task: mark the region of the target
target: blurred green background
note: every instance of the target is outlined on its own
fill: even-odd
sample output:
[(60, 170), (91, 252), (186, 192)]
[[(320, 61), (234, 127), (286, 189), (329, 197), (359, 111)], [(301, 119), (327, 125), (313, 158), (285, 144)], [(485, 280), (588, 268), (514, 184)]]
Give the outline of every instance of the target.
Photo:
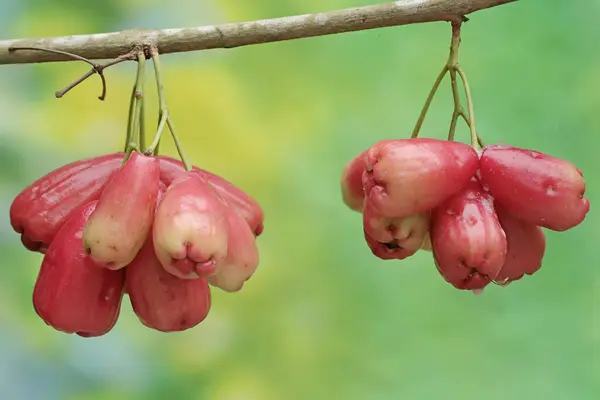
[[(599, 199), (598, 151), (600, 144), (600, 1), (529, 0), (477, 12), (464, 27), (460, 60), (471, 82), (479, 131), (487, 143), (501, 142), (542, 151), (575, 162), (586, 176), (592, 209), (583, 225), (563, 233), (547, 232), (546, 262), (538, 273), (506, 288), (490, 287), (480, 296), (455, 290), (438, 275), (429, 252), (401, 261), (381, 261), (372, 256), (363, 240), (360, 216), (342, 205), (338, 179), (345, 162), (380, 139), (408, 137), (425, 98), (448, 53), (450, 27), (445, 23), (414, 25), (240, 48), (163, 56), (167, 101), (187, 152), (195, 164), (226, 177), (260, 201), (266, 213), (265, 230), (259, 241), (262, 262), (254, 278), (237, 294), (213, 291), (213, 307), (206, 322), (184, 333), (162, 334), (141, 326), (125, 298), (119, 323), (108, 335), (92, 340), (55, 332), (36, 316), (30, 301), (42, 256), (25, 251), (9, 224), (8, 210), (13, 197), (34, 179), (67, 162), (121, 148), (135, 63), (123, 64), (107, 70), (108, 96), (105, 102), (97, 101), (101, 83), (94, 77), (58, 101), (53, 93), (88, 69), (83, 63), (0, 66), (0, 200), (3, 211), (0, 236), (0, 400), (203, 399), (228, 400), (314, 399), (600, 399), (600, 282), (596, 204)], [(211, 0), (103, 0), (1, 0), (0, 33), (1, 39), (105, 32), (136, 27), (167, 28), (260, 19), (378, 3), (373, 0)], [(443, 138), (447, 133), (451, 110), (450, 83), (445, 80), (422, 130), (422, 136)], [(156, 94), (149, 78), (148, 125), (155, 124)], [(176, 155), (169, 139), (160, 150)], [(464, 124), (456, 137), (469, 140)]]

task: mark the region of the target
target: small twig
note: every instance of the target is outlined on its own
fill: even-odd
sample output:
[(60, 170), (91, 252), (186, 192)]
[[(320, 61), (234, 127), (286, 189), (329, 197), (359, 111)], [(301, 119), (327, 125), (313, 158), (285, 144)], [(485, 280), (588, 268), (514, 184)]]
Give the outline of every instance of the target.
[(456, 70), (458, 63), (458, 53), (460, 42), (460, 30), (461, 22), (457, 23), (452, 23), (452, 36), (450, 48), (450, 52), (447, 63), (447, 67), (450, 73), (452, 94), (454, 107), (451, 120), (448, 137), (448, 140), (454, 140), (456, 125), (460, 116), (470, 125), (470, 122), (463, 109), (460, 102), (460, 98), (457, 81)]
[(455, 69), (450, 69), (451, 85), (454, 105), (448, 137), (448, 140), (453, 141), (455, 135), (456, 125), (460, 116), (470, 125), (470, 123), (460, 104), (459, 94), (456, 73)]
[(135, 107), (136, 99), (135, 92), (136, 94), (136, 85), (134, 84), (131, 91), (129, 107), (128, 112), (128, 117), (126, 137), (124, 147), (124, 151), (126, 152), (129, 146), (131, 140), (133, 136), (133, 124)]
[(11, 52), (22, 50), (38, 51), (57, 54), (63, 55), (69, 57), (73, 59), (82, 61), (87, 63), (95, 68), (97, 64), (90, 60), (84, 57), (68, 52), (60, 50), (43, 48), (38, 47), (24, 46), (13, 46), (9, 47), (9, 52), (13, 53)]
[(106, 96), (107, 86), (105, 77), (103, 73), (104, 69), (127, 60), (133, 60), (133, 52), (131, 52), (101, 64), (92, 61), (84, 57), (68, 52), (59, 50), (36, 47), (10, 47), (8, 51), (12, 52), (22, 50), (38, 51), (63, 55), (86, 63), (92, 66), (92, 69), (88, 71), (64, 88), (55, 92), (55, 98), (61, 98), (72, 89), (86, 80), (91, 76), (95, 74), (99, 74), (102, 84), (102, 90), (101, 94), (98, 98), (103, 101)]
[(155, 77), (157, 87), (159, 102), (159, 121), (158, 128), (152, 143), (144, 152), (145, 155), (155, 154), (164, 130), (165, 122), (168, 127), (174, 142), (180, 158), (184, 165), (187, 171), (191, 171), (191, 166), (184, 153), (182, 146), (175, 129), (173, 121), (170, 117), (164, 92), (164, 87), (162, 79), (161, 67), (158, 50), (155, 46), (152, 46), (149, 51), (151, 57), (154, 65)]
[(134, 94), (135, 100), (135, 107), (131, 137), (130, 141), (136, 143), (137, 148), (141, 148), (140, 143), (141, 137), (144, 133), (141, 130), (141, 122), (140, 124), (141, 116), (142, 104), (144, 100), (144, 95), (143, 91), (145, 75), (145, 64), (146, 60), (144, 54), (141, 50), (136, 56), (138, 61), (138, 65), (136, 77)]
[(470, 122), (469, 126), (471, 135), (471, 142), (473, 147), (481, 146), (481, 139), (478, 134), (476, 130), (474, 110), (473, 102), (469, 84), (465, 73), (459, 65), (456, 70), (456, 71), (461, 79), (464, 87), (467, 103), (467, 105)]
[(429, 93), (427, 98), (416, 123), (412, 133), (411, 138), (415, 138), (418, 137), (419, 132), (424, 122), (425, 117), (427, 113), (435, 95), (443, 79), (448, 71), (448, 67), (444, 65), (444, 67), (438, 76), (432, 88)]

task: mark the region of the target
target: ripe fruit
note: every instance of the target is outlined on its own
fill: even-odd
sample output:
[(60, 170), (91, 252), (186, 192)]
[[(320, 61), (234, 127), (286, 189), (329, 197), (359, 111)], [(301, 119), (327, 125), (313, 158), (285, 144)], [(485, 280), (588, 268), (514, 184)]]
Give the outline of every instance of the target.
[(506, 260), (507, 246), (506, 236), (499, 222), (493, 206), (493, 198), (481, 188), (480, 184), (473, 180), (463, 189), (432, 212), (432, 221), (430, 235), (434, 260), (438, 270), (445, 280), (458, 289), (481, 289), (497, 277)]
[(399, 218), (429, 210), (439, 205), (446, 199), (461, 190), (469, 181), (476, 171), (478, 164), (478, 155), (473, 148), (463, 143), (423, 138), (414, 139), (386, 140), (378, 142), (368, 150), (364, 158), (365, 170), (363, 181), (367, 201), (371, 202), (377, 212), (384, 216)]
[(349, 162), (347, 164), (344, 168), (341, 177), (341, 184), (342, 198), (347, 207), (355, 211), (361, 212), (363, 208), (363, 204), (365, 195), (362, 182), (362, 178), (364, 170), (364, 156), (367, 151), (363, 151)]
[(209, 285), (206, 279), (181, 279), (165, 271), (155, 254), (151, 234), (146, 243), (133, 262), (125, 268), (126, 276), (126, 290), (129, 295), (133, 310), (144, 325), (156, 330), (164, 332), (182, 331), (196, 326), (206, 318), (211, 306), (211, 297)]
[(583, 196), (587, 187), (582, 174), (571, 162), (535, 151), (506, 146), (491, 145), (484, 148), (480, 163), (480, 181), (507, 211), (524, 221), (556, 231), (563, 231), (575, 227), (583, 221), (590, 208), (589, 200)]
[(506, 259), (495, 281), (500, 284), (506, 284), (522, 278), (525, 274), (532, 275), (540, 269), (545, 251), (546, 242), (543, 230), (539, 227), (520, 220), (502, 208), (500, 205), (496, 204), (495, 208), (500, 223), (506, 235), (507, 245), (507, 250)]
[(382, 216), (376, 211), (368, 200), (365, 204), (363, 212), (363, 224), (364, 230), (370, 237), (378, 242), (396, 246), (409, 252), (416, 253), (422, 246), (425, 236), (429, 230), (430, 212), (425, 212), (411, 215), (399, 218), (391, 218)]
[(137, 152), (132, 152), (128, 160), (119, 170), (103, 192), (94, 211), (87, 222), (83, 235), (83, 246), (94, 261), (99, 265), (112, 269), (119, 269), (124, 267), (132, 261), (145, 242), (151, 227), (158, 193), (159, 175), (159, 168), (158, 161), (153, 157), (145, 156)]
[(155, 253), (166, 271), (183, 279), (206, 277), (214, 274), (218, 265), (222, 263), (227, 255), (228, 230), (227, 225), (226, 208), (212, 187), (200, 174), (189, 173), (182, 177), (172, 182), (165, 194), (156, 211), (153, 229), (153, 236)]
[[(264, 213), (259, 203), (245, 192), (225, 179), (208, 171), (193, 166), (191, 170), (206, 179), (216, 192), (237, 212), (245, 219), (253, 232), (258, 237), (263, 231)], [(168, 186), (176, 179), (184, 177), (187, 173), (182, 162), (167, 156), (157, 156), (160, 162), (161, 176), (161, 180)]]
[(21, 233), (23, 245), (30, 250), (43, 252), (49, 246), (57, 232), (67, 220), (74, 210), (94, 200), (98, 199), (105, 186), (119, 168), (123, 157), (123, 153), (115, 153), (69, 163), (45, 175), (34, 182), (17, 195), (11, 205), (10, 212), (11, 225), (17, 233)]
[(87, 337), (104, 335), (111, 330), (118, 318), (123, 291), (125, 274), (123, 270), (115, 271), (96, 267), (84, 251), (81, 238), (86, 221), (96, 206), (97, 201), (93, 201), (75, 210), (69, 219), (58, 232), (45, 254), (33, 293), (33, 304), (37, 313), (47, 324), (60, 331), (77, 334)]
[(415, 251), (406, 249), (399, 247), (396, 243), (392, 242), (388, 243), (383, 243), (378, 241), (374, 239), (365, 231), (363, 231), (364, 237), (367, 244), (372, 253), (377, 257), (383, 260), (402, 260), (413, 255)]
[(244, 284), (254, 273), (258, 266), (259, 260), (258, 250), (255, 243), (255, 236), (243, 218), (233, 210), (229, 209), (226, 211), (228, 227), (228, 235), (227, 256), (223, 262), (217, 266), (217, 271), (215, 275), (209, 277), (208, 280), (211, 285), (228, 292), (236, 292), (242, 289)]

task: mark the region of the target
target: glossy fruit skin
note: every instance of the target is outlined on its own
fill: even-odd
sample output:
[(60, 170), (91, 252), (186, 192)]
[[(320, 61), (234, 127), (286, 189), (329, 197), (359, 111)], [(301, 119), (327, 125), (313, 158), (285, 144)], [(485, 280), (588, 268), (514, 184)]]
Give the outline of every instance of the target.
[(173, 181), (164, 195), (156, 211), (153, 228), (153, 237), (155, 253), (166, 271), (182, 279), (204, 278), (212, 275), (217, 272), (217, 267), (224, 261), (227, 255), (228, 233), (226, 210), (223, 202), (209, 183), (199, 175), (191, 172), (181, 178)]
[(489, 145), (483, 149), (480, 164), (480, 180), (483, 185), (506, 210), (521, 220), (556, 231), (564, 231), (579, 225), (585, 218), (590, 208), (589, 200), (584, 197), (586, 186), (582, 173), (571, 162), (536, 151), (500, 145)]
[(257, 269), (259, 262), (259, 255), (256, 243), (256, 239), (246, 222), (240, 215), (230, 208), (225, 211), (227, 215), (228, 233), (227, 258), (217, 267), (217, 272), (208, 278), (210, 284), (227, 292), (236, 292), (241, 290), (245, 282), (250, 279)]
[(124, 267), (133, 260), (145, 242), (151, 228), (158, 194), (159, 176), (159, 164), (156, 158), (144, 155), (134, 151), (103, 191), (99, 199), (98, 204), (88, 220), (83, 235), (83, 246), (97, 265), (111, 269), (119, 269)]
[(387, 140), (378, 142), (368, 150), (364, 158), (365, 166), (363, 181), (367, 201), (371, 202), (380, 215), (398, 218), (427, 211), (436, 207), (448, 198), (462, 189), (476, 172), (479, 158), (477, 152), (470, 146), (463, 143), (424, 138)]
[(10, 207), (10, 219), (12, 227), (17, 233), (21, 233), (24, 246), (30, 250), (43, 252), (50, 244), (56, 234), (72, 213), (76, 209), (94, 200), (98, 199), (104, 188), (121, 165), (123, 153), (115, 153), (73, 162), (65, 165), (43, 176), (31, 184), (17, 195)]
[(125, 277), (124, 271), (113, 271), (97, 267), (84, 252), (81, 238), (85, 223), (96, 206), (97, 201), (93, 201), (75, 210), (56, 235), (45, 254), (33, 293), (33, 303), (35, 311), (47, 324), (60, 331), (68, 333), (76, 333), (84, 338), (104, 335), (112, 329), (118, 319), (123, 292)]
[(152, 236), (148, 236), (148, 240), (133, 262), (125, 268), (126, 276), (126, 288), (129, 295), (133, 310), (144, 325), (153, 329), (164, 332), (184, 331), (193, 327), (205, 320), (209, 313), (211, 305), (211, 294), (207, 280), (203, 278), (195, 279), (180, 279), (165, 271), (154, 252)]
[[(245, 192), (227, 180), (215, 174), (197, 167), (193, 166), (191, 170), (200, 175), (207, 180), (220, 196), (235, 210), (245, 219), (253, 232), (258, 237), (264, 230), (264, 213), (259, 203)], [(187, 174), (183, 162), (167, 156), (157, 156), (160, 161), (161, 179), (168, 187), (175, 179), (181, 178)]]
[(363, 151), (347, 163), (342, 172), (340, 181), (341, 187), (342, 198), (345, 205), (352, 210), (359, 212), (362, 212), (365, 195), (362, 180), (364, 169), (364, 156), (367, 151)]
[(499, 204), (495, 204), (495, 209), (500, 223), (506, 235), (507, 245), (507, 253), (505, 262), (502, 267), (499, 274), (494, 280), (499, 284), (506, 284), (520, 279), (525, 275), (533, 275), (541, 268), (546, 246), (546, 241), (544, 232), (541, 227), (527, 223), (517, 218), (505, 210)]
[(430, 225), (430, 212), (425, 212), (404, 217), (398, 218), (391, 218), (380, 215), (371, 204), (368, 200), (364, 205), (363, 216), (363, 229), (371, 238), (381, 243), (391, 244), (413, 253), (417, 252), (422, 246)]
[(432, 211), (432, 221), (430, 235), (434, 260), (439, 272), (447, 282), (459, 289), (468, 290), (481, 289), (497, 277), (506, 259), (507, 249), (506, 235), (502, 229), (494, 209), (492, 197), (484, 191), (479, 183), (473, 180), (465, 188)]

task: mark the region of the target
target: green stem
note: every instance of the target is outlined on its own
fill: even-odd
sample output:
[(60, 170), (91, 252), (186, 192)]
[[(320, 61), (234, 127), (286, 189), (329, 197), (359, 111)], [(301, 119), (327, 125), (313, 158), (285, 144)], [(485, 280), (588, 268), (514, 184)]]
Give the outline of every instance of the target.
[(185, 155), (180, 141), (176, 133), (172, 119), (170, 117), (166, 102), (166, 98), (164, 92), (164, 85), (162, 79), (161, 66), (158, 52), (156, 48), (152, 47), (150, 50), (151, 57), (153, 62), (157, 87), (160, 111), (159, 112), (159, 123), (152, 144), (143, 152), (146, 154), (157, 154), (165, 123), (167, 124), (180, 158), (184, 165), (187, 171), (191, 171), (191, 165)]
[(136, 100), (135, 93), (136, 89), (134, 84), (131, 94), (128, 113), (128, 117), (126, 137), (124, 147), (124, 152), (127, 152), (129, 144), (132, 138), (133, 134), (133, 123), (135, 106)]
[[(461, 117), (469, 127), (471, 136), (471, 145), (476, 148), (483, 147), (483, 143), (476, 131), (472, 97), (466, 75), (459, 63), (459, 48), (461, 40), (460, 36), (461, 23), (452, 23), (452, 37), (449, 57), (446, 66), (450, 73), (454, 108), (449, 131), (448, 140), (454, 140), (456, 125), (459, 117)], [(457, 80), (457, 74), (461, 79), (462, 83), (465, 90), (468, 110), (468, 116), (461, 104)]]
[(451, 84), (454, 106), (448, 137), (449, 142), (454, 140), (456, 127), (458, 120), (459, 116), (463, 115), (464, 117), (464, 112), (460, 104), (460, 100), (457, 81), (456, 75), (456, 71), (454, 69), (450, 69)]
[(140, 150), (136, 143), (132, 142), (129, 142), (126, 150), (124, 158), (123, 158), (121, 166), (122, 166), (126, 163), (130, 156), (133, 151), (135, 151), (139, 152)]
[[(154, 150), (152, 154), (155, 156), (158, 156), (159, 152), (160, 144), (160, 136), (154, 148)], [(158, 122), (158, 126), (160, 126), (162, 118), (162, 114), (159, 112)], [(164, 124), (163, 127), (164, 129)]]
[(164, 92), (164, 85), (162, 79), (162, 75), (160, 61), (157, 49), (155, 48), (150, 48), (150, 53), (154, 69), (158, 95), (159, 105), (159, 120), (156, 132), (152, 142), (149, 147), (145, 149), (144, 153), (148, 155), (152, 154), (157, 155), (159, 146), (163, 131), (169, 115)]
[(412, 133), (411, 138), (415, 138), (418, 137), (421, 128), (424, 122), (425, 117), (428, 111), (434, 97), (443, 79), (448, 71), (448, 67), (444, 65), (444, 67), (438, 76), (433, 86), (430, 91), (416, 123)]
[(457, 81), (456, 68), (458, 65), (458, 58), (460, 42), (460, 24), (452, 23), (452, 36), (449, 56), (446, 65), (449, 71), (450, 75), (451, 84), (454, 108), (453, 109), (449, 131), (448, 138), (449, 141), (453, 141), (459, 116), (464, 115), (464, 112), (460, 103), (460, 98)]
[(469, 126), (471, 135), (471, 143), (474, 148), (480, 146), (481, 140), (476, 130), (476, 126), (475, 119), (473, 102), (469, 84), (466, 75), (460, 66), (457, 66), (456, 71), (460, 77), (462, 81), (464, 87), (466, 98), (468, 111), (470, 122)]
[(191, 165), (187, 159), (184, 154), (183, 149), (177, 135), (172, 121), (170, 117), (167, 117), (167, 123), (173, 139), (177, 150), (181, 160), (183, 163), (185, 167), (186, 171), (191, 171)]
[(144, 149), (146, 147), (146, 143), (145, 114), (145, 102), (143, 98), (142, 97), (141, 101), (140, 120), (139, 145), (139, 149)]
[(140, 148), (140, 140), (142, 133), (140, 128), (142, 124), (140, 123), (141, 117), (141, 112), (143, 100), (143, 86), (145, 70), (145, 57), (143, 52), (139, 52), (137, 56), (138, 60), (138, 66), (136, 80), (135, 91), (134, 95), (136, 99), (135, 111), (133, 123), (133, 130), (132, 141), (135, 142), (138, 149)]
[(163, 111), (165, 112), (160, 112), (160, 120), (158, 126), (157, 131), (154, 136), (152, 143), (150, 145), (144, 152), (147, 155), (154, 154), (152, 155), (157, 155), (157, 149), (159, 145), (162, 133), (167, 122), (168, 116), (168, 111)]

